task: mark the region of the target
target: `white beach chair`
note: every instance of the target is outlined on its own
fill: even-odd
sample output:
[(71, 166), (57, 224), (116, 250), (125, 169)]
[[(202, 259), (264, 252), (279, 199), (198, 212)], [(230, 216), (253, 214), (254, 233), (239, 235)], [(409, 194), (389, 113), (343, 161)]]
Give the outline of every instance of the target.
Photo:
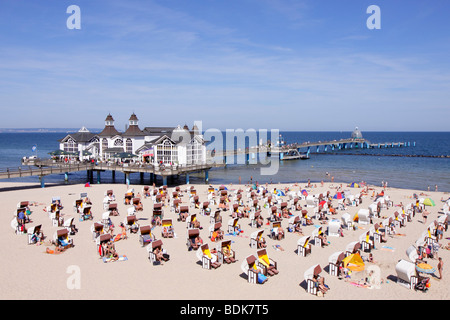
[(349, 213), (347, 212), (345, 212), (341, 217), (342, 225), (345, 229), (349, 230), (353, 228), (353, 221)]
[(258, 230), (254, 232), (253, 232), (250, 237), (250, 247), (254, 249), (255, 249), (258, 247), (258, 243), (261, 239), (262, 241), (262, 235), (264, 231), (265, 230)]
[(315, 295), (317, 294), (317, 288), (313, 279), (314, 276), (319, 275), (322, 270), (319, 264), (316, 264), (311, 267), (304, 272), (304, 279), (306, 283), (307, 289), (306, 289), (308, 293)]
[(395, 268), (397, 275), (397, 283), (398, 283), (410, 289), (414, 289), (414, 288), (418, 281), (418, 278), (415, 266), (415, 263), (402, 259), (397, 264)]
[(351, 254), (357, 253), (361, 249), (361, 245), (360, 241), (353, 241), (348, 244), (347, 245), (345, 251), (345, 255), (347, 256)]
[(309, 243), (311, 237), (309, 236), (304, 236), (300, 238), (299, 238), (297, 242), (297, 255), (305, 257), (309, 254), (311, 254), (311, 246), (310, 241)]
[(309, 194), (306, 198), (306, 203), (307, 207), (316, 207), (318, 203), (318, 201), (314, 196), (310, 195)]
[(370, 231), (369, 231), (362, 233), (359, 237), (359, 241), (361, 244), (361, 248), (363, 252), (370, 252), (374, 245), (373, 240), (372, 240), (370, 235)]
[[(242, 261), (241, 265), (241, 269), (246, 276), (247, 274), (247, 279), (248, 283), (258, 284), (258, 272), (262, 273), (262, 269), (261, 268), (257, 266), (257, 258), (253, 255), (249, 255)], [(267, 280), (266, 276), (264, 280)]]
[(368, 209), (359, 209), (357, 215), (358, 213), (358, 223), (363, 224), (365, 225), (370, 224), (370, 213)]
[(341, 225), (339, 221), (340, 220), (334, 219), (330, 220), (329, 219), (328, 228), (328, 236), (337, 237), (339, 237), (341, 233)]
[(221, 263), (218, 262), (218, 258), (216, 254), (211, 253), (210, 249), (208, 244), (204, 244), (196, 251), (196, 255), (198, 259), (202, 262), (202, 268), (210, 270), (211, 270), (211, 268), (217, 269), (216, 268), (220, 267)]
[(345, 252), (343, 251), (337, 251), (330, 255), (328, 259), (329, 265), (329, 274), (333, 276), (338, 276), (339, 272), (339, 267), (342, 261), (345, 257)]

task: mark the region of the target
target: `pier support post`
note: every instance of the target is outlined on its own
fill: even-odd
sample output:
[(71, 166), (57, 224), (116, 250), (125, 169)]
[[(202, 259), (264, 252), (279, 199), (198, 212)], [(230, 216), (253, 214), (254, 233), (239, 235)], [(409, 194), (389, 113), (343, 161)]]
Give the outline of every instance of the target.
[(154, 174), (152, 171), (150, 174), (150, 184), (153, 184), (154, 180)]
[(205, 173), (205, 182), (208, 183), (209, 179), (209, 170), (206, 170)]
[(40, 182), (41, 188), (45, 188), (44, 176), (39, 176), (39, 180)]
[(140, 184), (143, 184), (144, 178), (144, 173), (142, 172), (140, 172)]
[(100, 184), (101, 179), (100, 175), (100, 171), (98, 169), (97, 174), (97, 184)]
[(65, 172), (65, 182), (68, 182), (68, 172)]
[(187, 172), (186, 177), (186, 184), (189, 184), (189, 175)]
[(115, 170), (112, 170), (112, 179), (114, 183), (115, 181)]
[(165, 174), (163, 177), (162, 175), (163, 181), (163, 185), (167, 185), (167, 177)]
[(130, 183), (129, 173), (125, 173), (125, 182), (127, 186), (131, 184)]

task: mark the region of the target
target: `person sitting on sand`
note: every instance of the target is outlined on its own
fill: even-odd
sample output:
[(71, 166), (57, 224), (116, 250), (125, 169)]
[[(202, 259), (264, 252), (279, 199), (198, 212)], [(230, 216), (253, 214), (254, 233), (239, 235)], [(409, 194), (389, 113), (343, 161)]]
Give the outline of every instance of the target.
[(257, 243), (257, 247), (258, 249), (265, 248), (266, 248), (267, 245), (264, 237), (260, 237), (260, 239), (258, 239)]
[(197, 236), (194, 240), (194, 242), (192, 243), (192, 247), (195, 251), (196, 250), (203, 244), (203, 240), (199, 237), (201, 236)]
[(312, 279), (314, 283), (316, 288), (320, 290), (323, 294), (328, 293), (326, 292), (330, 289), (329, 288), (324, 282), (325, 281), (323, 277), (321, 277), (318, 275), (314, 275)]
[(46, 253), (51, 254), (59, 254), (65, 251), (66, 249), (66, 247), (63, 247), (55, 246), (55, 248), (56, 249), (52, 250), (48, 247), (46, 249)]
[(263, 225), (264, 221), (261, 215), (259, 215), (256, 219), (256, 224), (257, 228), (259, 228)]
[(323, 233), (322, 233), (318, 235), (318, 237), (321, 241), (321, 245), (322, 247), (324, 246), (328, 246), (328, 243), (326, 235)]
[(425, 209), (422, 214), (423, 220), (424, 225), (427, 221), (427, 217), (430, 213)]
[(162, 251), (159, 247), (158, 247), (154, 249), (153, 253), (155, 254), (156, 260), (157, 261), (161, 262), (164, 261), (168, 261), (169, 259), (165, 257)]
[(164, 239), (165, 238), (173, 238), (174, 236), (174, 231), (173, 226), (169, 225), (171, 226), (164, 226), (162, 231)]

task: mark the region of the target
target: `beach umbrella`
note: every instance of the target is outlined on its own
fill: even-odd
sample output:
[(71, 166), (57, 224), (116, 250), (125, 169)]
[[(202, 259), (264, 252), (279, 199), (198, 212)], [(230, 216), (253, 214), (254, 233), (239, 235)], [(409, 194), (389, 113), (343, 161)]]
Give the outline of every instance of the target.
[(280, 196), (285, 196), (285, 193), (283, 191), (279, 190), (278, 189), (277, 195)]
[(419, 272), (431, 274), (435, 272), (437, 270), (430, 265), (426, 263), (420, 263), (416, 265), (416, 270)]
[(126, 159), (137, 157), (137, 155), (127, 152), (119, 152), (121, 153), (117, 153), (112, 156), (113, 158), (117, 158)]
[(326, 201), (321, 201), (319, 204), (319, 206), (323, 207), (326, 203)]
[(85, 150), (82, 151), (82, 152), (83, 157), (84, 156), (89, 156), (93, 154), (89, 151)]
[(357, 188), (359, 188), (359, 185), (357, 183), (353, 182), (350, 184), (350, 187)]
[(304, 196), (308, 196), (308, 193), (304, 188), (301, 192)]
[(426, 198), (423, 202), (424, 205), (431, 206), (435, 206), (435, 202), (430, 198)]
[(342, 260), (344, 267), (348, 268), (349, 270), (357, 272), (359, 271), (363, 271), (365, 267), (365, 265), (359, 253), (354, 253), (356, 254), (351, 254)]
[(73, 155), (76, 153), (73, 153), (66, 151), (58, 149), (59, 150), (53, 150), (55, 151), (48, 152), (48, 154), (53, 156), (68, 155)]
[(336, 199), (340, 199), (344, 198), (343, 194), (340, 192), (339, 192), (335, 194), (333, 198)]

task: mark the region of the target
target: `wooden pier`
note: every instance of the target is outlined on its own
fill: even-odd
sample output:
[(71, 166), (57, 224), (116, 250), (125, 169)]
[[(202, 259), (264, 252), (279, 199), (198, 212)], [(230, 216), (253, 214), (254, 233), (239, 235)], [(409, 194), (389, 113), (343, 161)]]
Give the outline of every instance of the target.
[(148, 173), (150, 176), (150, 182), (153, 183), (158, 175), (162, 177), (163, 185), (167, 185), (167, 178), (173, 176), (186, 175), (186, 184), (189, 184), (189, 175), (194, 173), (205, 172), (205, 181), (208, 182), (209, 178), (209, 170), (215, 167), (221, 167), (224, 165), (218, 164), (202, 164), (183, 166), (157, 166), (141, 164), (135, 164), (91, 163), (77, 162), (67, 163), (50, 161), (35, 161), (34, 166), (24, 166), (13, 168), (6, 168), (0, 169), (0, 179), (5, 179), (34, 176), (38, 176), (41, 183), (41, 187), (45, 187), (44, 176), (55, 174), (65, 174), (65, 180), (68, 180), (68, 173), (72, 172), (87, 171), (87, 181), (93, 181), (94, 171), (97, 175), (97, 183), (101, 182), (100, 172), (111, 171), (114, 181), (116, 172), (122, 172), (125, 176), (125, 182), (129, 185), (129, 176), (133, 173), (139, 173), (142, 183), (144, 179), (144, 174)]

